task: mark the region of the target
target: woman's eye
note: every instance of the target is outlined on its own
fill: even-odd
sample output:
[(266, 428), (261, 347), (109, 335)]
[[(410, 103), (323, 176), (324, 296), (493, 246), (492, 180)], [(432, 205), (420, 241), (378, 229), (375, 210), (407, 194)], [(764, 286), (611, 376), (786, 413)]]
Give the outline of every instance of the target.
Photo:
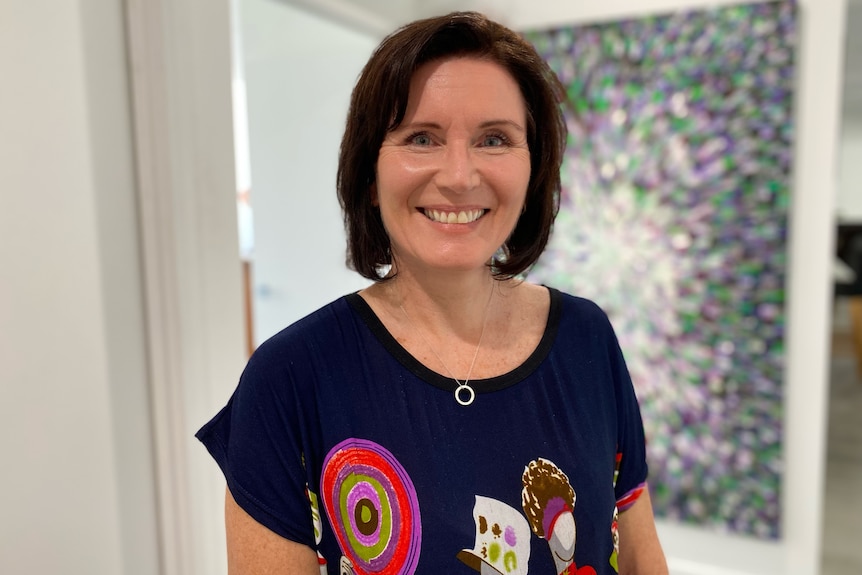
[(503, 136), (497, 135), (488, 135), (483, 139), (482, 146), (485, 147), (498, 147), (502, 146), (506, 144), (506, 140)]
[(428, 146), (432, 144), (432, 140), (429, 135), (425, 134), (416, 134), (411, 136), (409, 140), (411, 144), (422, 146)]

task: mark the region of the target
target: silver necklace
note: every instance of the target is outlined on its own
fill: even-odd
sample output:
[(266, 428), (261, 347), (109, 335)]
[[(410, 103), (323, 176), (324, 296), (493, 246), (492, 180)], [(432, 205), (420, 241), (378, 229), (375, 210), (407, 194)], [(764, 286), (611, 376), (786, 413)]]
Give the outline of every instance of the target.
[(455, 399), (461, 406), (469, 406), (475, 400), (475, 391), (469, 384), (473, 369), (480, 350), (487, 323), (488, 310), (493, 294), (493, 285), (484, 311), (482, 331), (469, 369), (466, 378), (462, 381), (458, 380), (423, 334), (412, 320), (403, 305), (403, 303), (399, 303), (399, 307), (411, 326), (419, 335), (424, 342), (457, 385), (454, 394)]

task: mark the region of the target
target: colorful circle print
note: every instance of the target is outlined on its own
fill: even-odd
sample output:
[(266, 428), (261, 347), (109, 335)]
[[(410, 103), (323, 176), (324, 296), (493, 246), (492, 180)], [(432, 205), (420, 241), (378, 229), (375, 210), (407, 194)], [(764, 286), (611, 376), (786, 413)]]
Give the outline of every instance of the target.
[(388, 450), (373, 442), (359, 439), (348, 439), (333, 447), (324, 461), (321, 483), (325, 509), (335, 532), (342, 552), (352, 562), (355, 575), (408, 575), (415, 571), (419, 556), (421, 541), (421, 523), (418, 502), (412, 481), (402, 466)]

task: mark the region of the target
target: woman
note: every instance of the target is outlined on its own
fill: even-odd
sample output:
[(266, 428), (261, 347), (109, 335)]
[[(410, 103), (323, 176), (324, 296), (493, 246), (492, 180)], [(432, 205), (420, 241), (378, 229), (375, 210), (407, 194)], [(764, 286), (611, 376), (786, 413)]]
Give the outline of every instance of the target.
[(654, 526), (646, 480), (643, 429), (631, 382), (607, 317), (592, 303), (518, 279), (543, 252), (557, 208), (566, 129), (559, 109), (562, 88), (534, 50), (515, 33), (475, 13), (457, 13), (408, 24), (383, 41), (366, 66), (354, 90), (340, 156), (337, 187), (348, 234), (348, 262), (374, 284), (316, 311), (265, 342), (252, 357), (229, 404), (197, 434), (224, 470), (229, 488), (225, 501), (231, 574), (402, 573), (665, 573), (666, 569)]

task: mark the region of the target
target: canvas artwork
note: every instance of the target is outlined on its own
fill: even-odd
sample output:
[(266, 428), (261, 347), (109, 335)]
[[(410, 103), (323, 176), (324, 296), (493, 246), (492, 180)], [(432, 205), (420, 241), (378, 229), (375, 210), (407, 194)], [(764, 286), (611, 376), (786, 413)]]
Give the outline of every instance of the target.
[(797, 32), (795, 3), (784, 1), (740, 5), (524, 33), (556, 71), (567, 91), (568, 148), (562, 172), (561, 208), (549, 247), (529, 278), (594, 300), (608, 313), (617, 331), (641, 403), (647, 433), (651, 491), (657, 516), (764, 538), (780, 537), (786, 269), (793, 130), (794, 49)]

